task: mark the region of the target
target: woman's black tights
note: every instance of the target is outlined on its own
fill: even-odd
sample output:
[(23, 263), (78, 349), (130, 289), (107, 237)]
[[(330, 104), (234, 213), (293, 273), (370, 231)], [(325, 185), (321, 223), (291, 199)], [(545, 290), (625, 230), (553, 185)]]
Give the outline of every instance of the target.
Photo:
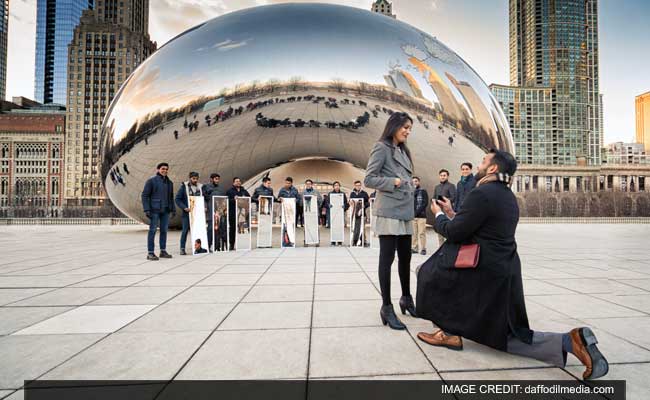
[(379, 235), (380, 248), (379, 261), (379, 280), (383, 305), (392, 305), (390, 292), (391, 286), (391, 266), (394, 260), (396, 250), (398, 257), (398, 270), (402, 291), (402, 296), (410, 296), (410, 272), (411, 250), (411, 235)]

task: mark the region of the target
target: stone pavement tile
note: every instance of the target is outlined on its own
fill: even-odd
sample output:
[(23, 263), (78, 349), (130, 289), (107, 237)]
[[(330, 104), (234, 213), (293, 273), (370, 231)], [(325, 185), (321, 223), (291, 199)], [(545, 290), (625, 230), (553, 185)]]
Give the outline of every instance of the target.
[(194, 379), (205, 380), (254, 379), (280, 379), (287, 378), (302, 379), (306, 378), (309, 347), (309, 329), (284, 329), (280, 330), (220, 331), (216, 331), (200, 349), (179, 374), (177, 379), (186, 380)]
[(528, 301), (528, 297), (526, 300), (526, 309), (530, 324), (534, 328), (536, 322), (541, 321), (549, 320), (566, 319), (567, 316), (556, 311), (549, 307), (547, 307), (532, 301)]
[(134, 266), (130, 266), (117, 270), (112, 273), (117, 274), (125, 274), (148, 275), (154, 275), (162, 273), (172, 269), (178, 265), (174, 264), (165, 262), (165, 260), (154, 262), (150, 262), (145, 264)]
[(127, 287), (95, 301), (91, 304), (95, 305), (122, 304), (160, 304), (165, 302), (186, 288), (176, 286), (174, 287)]
[(290, 273), (265, 273), (256, 285), (309, 285), (313, 284), (314, 280), (314, 276), (313, 272), (294, 272)]
[(241, 268), (250, 267), (267, 267), (273, 262), (273, 258), (263, 258), (249, 257), (243, 256), (236, 259), (230, 260), (227, 265), (237, 266)]
[(82, 305), (102, 297), (119, 290), (119, 288), (61, 288), (30, 298), (17, 302), (11, 303), (11, 306), (69, 306)]
[[(575, 278), (571, 279), (560, 279), (546, 280), (546, 282), (554, 285), (563, 287), (579, 293), (588, 294), (604, 293), (611, 294), (650, 294), (641, 289), (636, 288), (626, 284), (611, 279), (595, 278)], [(527, 290), (525, 294), (529, 294)]]
[(350, 283), (354, 284), (359, 283), (369, 283), (369, 278), (365, 273), (361, 272), (338, 273), (334, 272), (322, 272), (316, 274), (316, 284), (339, 284)]
[(207, 336), (210, 332), (158, 332), (124, 333), (119, 332), (109, 336), (48, 373), (41, 379), (94, 380), (161, 380), (170, 379), (180, 368)]
[(235, 303), (239, 301), (251, 287), (249, 286), (196, 286), (188, 289), (181, 294), (172, 299), (169, 303), (173, 304), (228, 303)]
[(196, 286), (210, 286), (231, 285), (235, 286), (239, 285), (244, 286), (252, 286), (259, 278), (262, 274), (261, 273), (241, 274), (232, 274), (220, 273), (212, 275), (205, 279), (197, 283)]
[(77, 283), (71, 287), (125, 287), (130, 286), (136, 283), (151, 277), (151, 275), (126, 275), (106, 274), (108, 275), (101, 276)]
[(44, 320), (67, 311), (73, 307), (2, 307), (0, 310), (0, 335), (5, 335), (10, 334), (21, 329), (37, 323)]
[(311, 323), (312, 302), (276, 302), (274, 303), (239, 303), (218, 328), (220, 330), (282, 329), (291, 328), (309, 328)]
[(13, 400), (17, 399), (18, 398), (16, 394), (16, 396), (9, 397), (10, 394), (16, 393), (16, 391), (10, 390), (0, 390), (0, 399), (7, 400), (12, 400), (12, 397), (13, 397)]
[(317, 285), (315, 287), (315, 301), (338, 300), (378, 300), (382, 298), (376, 288), (370, 283), (363, 283), (361, 284), (339, 284)]
[(527, 301), (531, 301), (546, 306), (566, 315), (566, 316), (578, 319), (593, 318), (621, 317), (624, 316), (640, 316), (645, 315), (640, 312), (601, 300), (588, 295), (577, 294), (575, 295), (532, 296), (527, 298)]
[(532, 380), (536, 381), (541, 380), (575, 380), (575, 378), (561, 369), (556, 367), (549, 367), (547, 368), (513, 369), (507, 370), (474, 371), (466, 372), (451, 372), (441, 373), (442, 378), (446, 381), (449, 380)]
[[(610, 364), (608, 374), (600, 379), (615, 380), (626, 380), (626, 400), (644, 400), (648, 399), (648, 378), (650, 375), (650, 363), (643, 363), (641, 364), (618, 364), (614, 365)], [(582, 377), (584, 367), (568, 367), (567, 370), (578, 377)]]
[(219, 269), (217, 273), (244, 273), (248, 274), (253, 273), (261, 273), (265, 272), (268, 268), (268, 264), (262, 265), (239, 265), (231, 264), (223, 267), (224, 268)]
[(313, 296), (313, 285), (267, 285), (263, 286), (254, 286), (249, 293), (244, 297), (243, 302), (275, 302), (298, 301), (311, 301)]
[(0, 288), (58, 288), (70, 285), (89, 279), (96, 277), (96, 275), (56, 275), (52, 276), (0, 276)]
[(92, 306), (82, 306), (58, 315), (17, 332), (13, 335), (57, 334), (110, 333), (115, 331), (149, 311), (155, 307), (155, 305), (121, 305), (99, 306), (94, 305)]
[(619, 280), (617, 281), (626, 285), (633, 286), (649, 292), (650, 292), (650, 278), (646, 279), (642, 279), (626, 280)]
[(583, 319), (583, 320), (587, 326), (594, 326), (600, 329), (608, 332), (614, 335), (625, 339), (646, 349), (650, 350), (650, 335), (647, 334), (650, 332), (650, 317), (647, 316), (643, 317), (608, 318)]
[(192, 286), (209, 275), (207, 274), (161, 274), (149, 278), (134, 285), (135, 286), (150, 286), (154, 287), (175, 286)]
[(525, 279), (543, 279), (541, 280), (552, 279), (575, 278), (579, 276), (567, 272), (544, 267), (545, 268), (527, 268), (522, 265), (522, 277)]
[(524, 291), (525, 295), (530, 296), (546, 295), (565, 294), (576, 293), (564, 287), (560, 287), (544, 281), (533, 279), (524, 279), (523, 282)]
[(0, 338), (0, 372), (0, 388), (9, 389), (22, 387), (24, 380), (34, 379), (63, 362), (70, 357), (103, 337), (103, 334), (87, 334), (83, 335), (49, 335), (7, 336)]
[(433, 369), (406, 331), (398, 331), (383, 327), (320, 328), (312, 329), (312, 334), (310, 362), (310, 377), (317, 378), (355, 376), (418, 373), (434, 373)]
[(577, 266), (565, 271), (582, 278), (593, 278), (622, 279), (638, 279), (647, 278), (648, 275), (638, 272), (622, 268), (598, 269), (600, 268), (582, 267)]
[(182, 265), (169, 270), (165, 271), (165, 274), (211, 274), (218, 271), (224, 267), (224, 265), (220, 264), (198, 265), (191, 263), (192, 264)]
[(164, 332), (187, 331), (212, 331), (234, 307), (234, 303), (210, 304), (175, 304), (167, 303), (159, 306), (150, 312), (133, 322), (124, 327), (120, 332)]
[(362, 272), (362, 269), (356, 264), (338, 264), (334, 265), (326, 264), (321, 264), (316, 266), (316, 272), (319, 273), (328, 273), (326, 272), (335, 273), (358, 272)]
[(10, 288), (8, 289), (0, 289), (0, 306), (42, 294), (49, 291), (54, 290), (51, 288), (27, 289), (28, 288)]
[(267, 272), (268, 274), (279, 273), (302, 273), (313, 272), (314, 268), (313, 264), (309, 265), (285, 264), (280, 264), (276, 263), (269, 268)]
[(499, 351), (477, 343), (467, 339), (463, 339), (463, 351), (454, 351), (444, 348), (429, 345), (416, 338), (417, 332), (413, 331), (411, 333), (430, 361), (440, 373), (451, 371), (494, 369), (542, 367), (548, 365), (543, 362)]
[(638, 294), (626, 293), (625, 295), (609, 294), (595, 294), (594, 297), (608, 301), (614, 303), (636, 310), (643, 312), (650, 315), (650, 293)]
[(379, 315), (381, 304), (381, 300), (352, 300), (348, 301), (315, 301), (313, 312), (313, 327), (344, 327), (367, 326), (381, 326), (381, 321)]

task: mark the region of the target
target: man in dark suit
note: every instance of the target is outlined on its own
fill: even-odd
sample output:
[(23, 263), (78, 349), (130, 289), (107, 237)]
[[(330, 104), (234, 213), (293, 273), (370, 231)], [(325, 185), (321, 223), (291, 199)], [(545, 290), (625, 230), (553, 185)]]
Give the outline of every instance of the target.
[(154, 261), (159, 260), (159, 257), (155, 255), (154, 251), (155, 245), (155, 235), (159, 224), (160, 228), (159, 243), (161, 258), (171, 258), (172, 256), (166, 252), (166, 243), (169, 219), (171, 214), (175, 214), (175, 208), (173, 194), (173, 182), (168, 178), (169, 165), (164, 162), (157, 165), (157, 173), (146, 181), (141, 197), (143, 210), (150, 222), (147, 242), (148, 248), (148, 254), (147, 259)]
[[(597, 340), (591, 329), (583, 327), (574, 329), (566, 333), (538, 332), (530, 329), (525, 304), (520, 261), (514, 236), (520, 214), (515, 196), (509, 186), (517, 166), (514, 157), (507, 152), (492, 150), (484, 157), (477, 174), (477, 186), (468, 195), (457, 214), (453, 210), (448, 200), (432, 202), (431, 210), (436, 215), (434, 229), (448, 240), (418, 271), (417, 310), (418, 316), (432, 321), (440, 329), (432, 333), (419, 332), (418, 338), (431, 345), (445, 347), (455, 350), (462, 350), (462, 336), (495, 349), (536, 359), (561, 367), (565, 367), (567, 353), (573, 353), (586, 368), (583, 374), (583, 379), (596, 379), (608, 373), (608, 363), (596, 346)], [(476, 242), (480, 247), (478, 265), (474, 268), (456, 268), (455, 264), (461, 245)]]

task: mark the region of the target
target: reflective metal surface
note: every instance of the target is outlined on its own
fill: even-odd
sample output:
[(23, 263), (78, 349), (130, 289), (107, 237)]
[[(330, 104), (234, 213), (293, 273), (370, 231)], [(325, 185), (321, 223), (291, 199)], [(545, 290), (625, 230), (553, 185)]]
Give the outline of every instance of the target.
[[(155, 165), (163, 160), (170, 163), (170, 176), (177, 187), (190, 171), (198, 171), (205, 182), (211, 172), (219, 172), (227, 189), (232, 177), (239, 176), (244, 181), (278, 165), (297, 159), (316, 157), (347, 161), (359, 168), (365, 168), (371, 147), (379, 137), (390, 114), (395, 111), (407, 111), (414, 119), (414, 127), (408, 142), (414, 158), (415, 172), (429, 191), (437, 182), (438, 168), (450, 169), (452, 180), (458, 179), (459, 164), (464, 161), (477, 163), (487, 148), (495, 147), (513, 152), (512, 138), (504, 116), (485, 83), (458, 55), (431, 36), (403, 22), (364, 10), (343, 6), (319, 4), (281, 4), (246, 9), (210, 20), (180, 35), (165, 45), (136, 69), (117, 94), (106, 116), (102, 132), (104, 162), (102, 168), (107, 193), (118, 208), (133, 218), (145, 220), (140, 201), (140, 194), (145, 180), (155, 173)], [(198, 129), (188, 129), (191, 124), (198, 124)]]

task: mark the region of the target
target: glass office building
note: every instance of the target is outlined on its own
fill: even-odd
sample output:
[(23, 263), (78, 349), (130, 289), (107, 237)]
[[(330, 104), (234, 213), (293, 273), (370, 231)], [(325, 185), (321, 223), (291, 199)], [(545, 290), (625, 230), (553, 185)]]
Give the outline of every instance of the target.
[(577, 163), (579, 158), (585, 158), (589, 164), (596, 165), (601, 164), (602, 136), (602, 98), (599, 92), (597, 11), (597, 0), (509, 0), (510, 26), (510, 86), (493, 85), (492, 89), (509, 120), (516, 146), (517, 158), (523, 163), (569, 165)]
[(0, 100), (4, 100), (6, 95), (7, 59), (7, 50), (8, 28), (9, 4), (9, 0), (0, 0)]
[(68, 52), (68, 46), (72, 41), (75, 28), (79, 22), (83, 10), (93, 7), (94, 0), (38, 0), (37, 5), (36, 47), (35, 66), (35, 85), (34, 94), (35, 100), (45, 104), (50, 103), (66, 105), (66, 95)]

